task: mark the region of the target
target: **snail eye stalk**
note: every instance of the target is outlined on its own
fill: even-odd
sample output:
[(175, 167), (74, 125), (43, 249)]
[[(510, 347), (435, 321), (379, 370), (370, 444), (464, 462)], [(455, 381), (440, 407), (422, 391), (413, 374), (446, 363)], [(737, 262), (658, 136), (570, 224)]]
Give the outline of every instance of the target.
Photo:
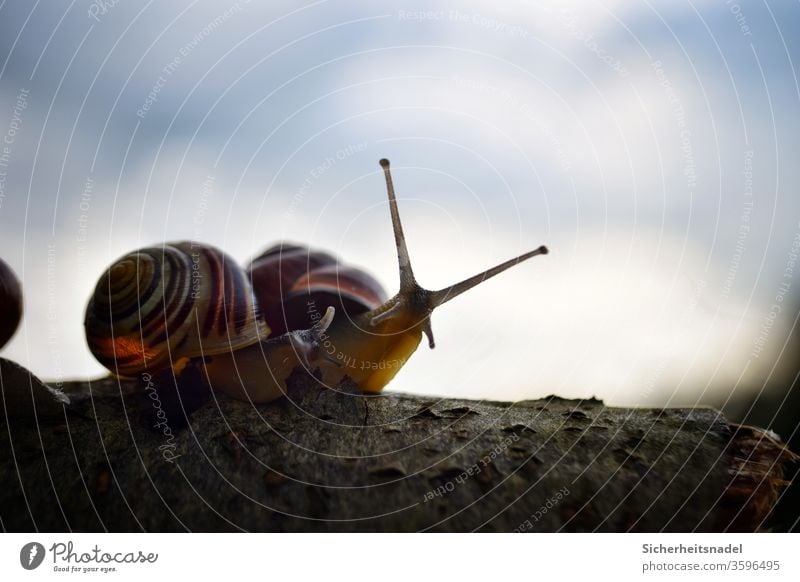
[(430, 291), (420, 286), (415, 279), (399, 213), (391, 172), (390, 160), (384, 158), (379, 161), (385, 177), (398, 260), (400, 279), (400, 289), (397, 295), (377, 310), (371, 321), (373, 326), (392, 318), (405, 315), (409, 308), (420, 314), (422, 330), (428, 338), (429, 348), (435, 348), (435, 343), (429, 315), (438, 307), (480, 284), (514, 266), (535, 256), (548, 254), (548, 248), (544, 245), (490, 268), (464, 280), (436, 291)]

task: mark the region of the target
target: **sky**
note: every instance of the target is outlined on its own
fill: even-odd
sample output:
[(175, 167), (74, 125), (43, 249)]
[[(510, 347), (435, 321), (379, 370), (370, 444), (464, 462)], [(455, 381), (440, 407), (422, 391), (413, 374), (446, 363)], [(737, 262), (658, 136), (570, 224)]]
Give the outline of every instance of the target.
[(221, 247), (243, 264), (274, 241), (290, 240), (325, 249), (372, 273), (392, 294), (398, 287), (395, 251), (379, 158), (391, 158), (401, 214), (417, 279), (428, 288), (441, 287), (544, 243), (551, 252), (515, 268), (439, 309), (433, 319), (437, 348), (421, 347), (390, 386), (390, 390), (475, 398), (597, 397), (615, 405), (694, 404), (766, 379), (797, 317), (800, 235), (800, 106), (800, 5), (793, 3), (682, 2), (266, 2), (3, 1), (0, 10), (0, 255), (21, 276), (26, 302), (22, 328), (2, 353), (46, 379), (91, 379), (105, 373), (87, 349), (82, 326), (85, 306), (99, 276), (114, 259), (138, 247), (191, 238)]

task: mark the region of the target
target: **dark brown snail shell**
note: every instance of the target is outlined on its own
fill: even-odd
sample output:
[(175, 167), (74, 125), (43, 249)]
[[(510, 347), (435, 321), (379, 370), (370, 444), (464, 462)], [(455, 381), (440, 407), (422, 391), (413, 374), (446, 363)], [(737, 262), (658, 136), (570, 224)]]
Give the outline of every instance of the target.
[(100, 278), (86, 311), (85, 328), (88, 345), (94, 356), (111, 371), (122, 376), (133, 376), (146, 371), (155, 371), (172, 367), (179, 359), (210, 356), (253, 345), (270, 336), (270, 330), (263, 323), (244, 273), (231, 257), (215, 247), (194, 242), (178, 242), (134, 251), (115, 261)]
[(23, 304), (21, 288), (18, 278), (7, 264), (0, 258), (0, 349), (11, 339), (18, 327), (21, 320), (23, 309)]
[(263, 316), (272, 331), (273, 335), (307, 328), (329, 307), (334, 307), (338, 318), (350, 318), (377, 308), (387, 300), (387, 294), (377, 280), (363, 270), (341, 263), (332, 254), (310, 249), (305, 246), (287, 243), (278, 243), (265, 251), (252, 261), (247, 273)]

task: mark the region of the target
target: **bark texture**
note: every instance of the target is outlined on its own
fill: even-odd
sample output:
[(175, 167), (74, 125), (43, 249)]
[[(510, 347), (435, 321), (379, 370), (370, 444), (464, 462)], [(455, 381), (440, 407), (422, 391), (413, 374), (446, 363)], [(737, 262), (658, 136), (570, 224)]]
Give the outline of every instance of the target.
[(297, 374), (286, 399), (259, 406), (207, 394), (188, 395), (163, 377), (123, 383), (110, 378), (92, 383), (63, 383), (63, 396), (11, 362), (0, 360), (3, 411), (0, 417), (0, 459), (5, 469), (0, 496), (0, 521), (5, 531), (632, 531), (751, 531), (789, 528), (796, 517), (774, 510), (798, 467), (796, 458), (769, 432), (733, 425), (713, 409), (628, 409), (607, 407), (597, 400), (547, 399), (505, 402), (438, 399), (392, 393), (376, 396), (362, 396), (354, 385), (344, 384), (336, 390), (324, 389), (312, 378)]

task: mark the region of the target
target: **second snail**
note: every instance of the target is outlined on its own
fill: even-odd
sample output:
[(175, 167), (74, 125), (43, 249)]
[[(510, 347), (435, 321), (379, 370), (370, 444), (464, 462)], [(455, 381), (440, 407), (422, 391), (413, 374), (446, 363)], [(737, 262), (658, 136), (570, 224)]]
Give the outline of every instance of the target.
[(19, 281), (14, 273), (8, 265), (0, 258), (0, 350), (9, 341), (16, 331), (22, 317), (23, 305), (21, 289)]
[(172, 371), (177, 377), (189, 367), (199, 368), (213, 390), (256, 403), (269, 402), (285, 394), (289, 377), (298, 366), (311, 373), (318, 368), (326, 385), (334, 386), (349, 376), (367, 393), (381, 392), (413, 354), (425, 333), (430, 347), (435, 347), (430, 319), (434, 309), (488, 279), (529, 258), (549, 252), (544, 245), (458, 283), (433, 292), (420, 286), (414, 276), (399, 215), (388, 159), (379, 161), (385, 176), (400, 273), (400, 290), (389, 299), (376, 279), (361, 270), (341, 265), (333, 256), (296, 245), (278, 244), (263, 253), (244, 271), (223, 251), (200, 243), (183, 242), (142, 249), (120, 258), (102, 275), (86, 310), (85, 327), (90, 351), (114, 374), (125, 377)]

